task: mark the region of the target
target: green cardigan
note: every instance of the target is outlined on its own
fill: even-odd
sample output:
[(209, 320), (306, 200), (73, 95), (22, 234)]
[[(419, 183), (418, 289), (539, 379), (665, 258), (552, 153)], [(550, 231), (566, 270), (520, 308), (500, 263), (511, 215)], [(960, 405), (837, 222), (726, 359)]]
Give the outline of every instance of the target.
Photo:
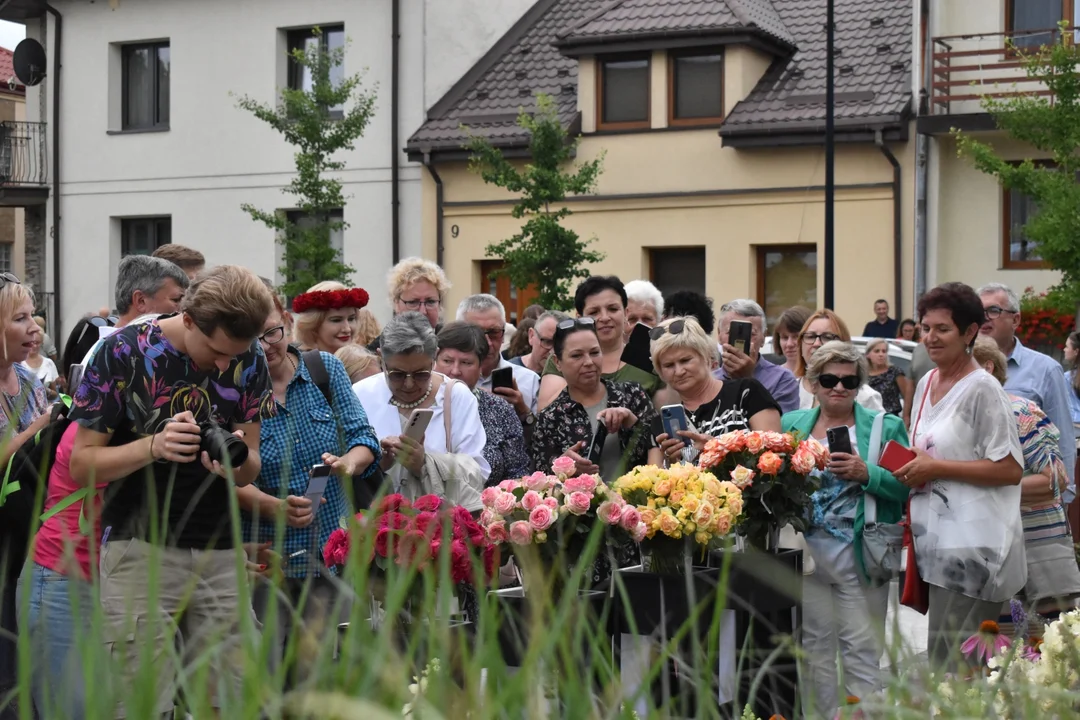
[[(903, 517), (904, 505), (909, 493), (909, 488), (896, 480), (891, 473), (883, 468), (868, 463), (869, 479), (863, 487), (864, 492), (871, 492), (878, 498), (877, 507), (878, 523), (898, 523)], [(804, 438), (808, 437), (819, 417), (821, 407), (792, 411), (782, 415), (782, 431), (795, 433)], [(855, 413), (855, 427), (859, 456), (865, 459), (869, 453), (869, 442), (875, 414), (856, 403), (854, 407)], [(905, 446), (909, 445), (908, 435), (901, 418), (887, 413), (884, 418), (882, 430), (881, 451), (891, 439)], [(864, 498), (860, 497), (857, 507), (854, 530), (854, 553), (860, 576), (866, 583), (866, 576), (862, 548), (862, 537), (864, 526)]]

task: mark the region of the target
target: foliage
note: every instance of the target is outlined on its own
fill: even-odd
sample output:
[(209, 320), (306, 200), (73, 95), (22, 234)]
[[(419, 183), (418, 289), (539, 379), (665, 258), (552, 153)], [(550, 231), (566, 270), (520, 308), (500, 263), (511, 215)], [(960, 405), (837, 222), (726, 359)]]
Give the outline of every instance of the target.
[[(375, 91), (362, 90), (362, 74), (356, 74), (334, 82), (330, 71), (344, 63), (345, 48), (326, 49), (320, 29), (313, 30), (318, 42), (291, 51), (290, 60), (310, 72), (312, 82), (310, 90), (282, 88), (276, 107), (244, 95), (237, 104), (279, 133), (295, 149), (296, 176), (282, 192), (295, 198), (294, 205), (304, 222), (298, 223), (279, 210), (261, 210), (249, 204), (241, 206), (253, 219), (273, 229), (284, 245), (284, 264), (279, 270), (285, 279), (280, 291), (291, 298), (323, 280), (337, 280), (348, 285), (354, 269), (343, 263), (342, 252), (331, 245), (332, 233), (345, 231), (349, 224), (332, 218), (332, 212), (342, 210), (345, 205), (341, 180), (325, 175), (343, 170), (346, 163), (332, 158), (340, 151), (353, 149), (355, 141), (363, 135), (374, 113)], [(340, 113), (332, 108), (345, 108)]]
[(587, 249), (593, 239), (582, 241), (576, 232), (562, 226), (562, 221), (573, 213), (562, 204), (570, 194), (588, 194), (594, 190), (600, 173), (603, 156), (575, 167), (572, 172), (563, 169), (573, 158), (579, 142), (568, 142), (567, 133), (559, 119), (556, 105), (550, 96), (538, 94), (535, 116), (521, 109), (517, 124), (530, 134), (529, 149), (530, 161), (520, 170), (486, 139), (473, 135), (467, 145), (471, 153), (470, 168), (481, 175), (484, 181), (520, 195), (510, 214), (517, 219), (527, 218), (519, 233), (500, 242), (487, 245), (487, 257), (502, 258), (505, 264), (498, 274), (506, 275), (517, 288), (525, 288), (535, 284), (539, 293), (535, 302), (549, 309), (569, 310), (573, 308), (572, 288), (575, 279), (587, 277), (591, 273), (583, 266), (601, 261), (605, 255)]
[(1067, 23), (1062, 23), (1056, 41), (1046, 46), (1030, 49), (1011, 45), (1010, 51), (1020, 57), (1027, 76), (1044, 84), (1049, 91), (1049, 96), (1023, 95), (1006, 98), (985, 97), (982, 102), (984, 108), (993, 116), (997, 126), (1014, 139), (1025, 143), (1049, 156), (1052, 166), (1027, 159), (1017, 166), (999, 155), (990, 144), (955, 130), (960, 156), (969, 156), (980, 171), (995, 176), (1003, 187), (1030, 196), (1038, 206), (1038, 213), (1024, 227), (1025, 236), (1033, 242), (1037, 254), (1052, 267), (1063, 273), (1057, 290), (1080, 300), (1080, 243), (1076, 242), (1076, 229), (1080, 223), (1080, 184), (1076, 181), (1080, 166), (1080, 156), (1075, 152), (1080, 142), (1080, 48), (1074, 44), (1072, 31), (1066, 31)]
[(1051, 293), (1035, 293), (1032, 287), (1027, 287), (1020, 301), (1021, 322), (1017, 330), (1017, 335), (1025, 346), (1036, 348), (1061, 348), (1072, 331), (1075, 323), (1075, 305), (1064, 303), (1060, 298)]

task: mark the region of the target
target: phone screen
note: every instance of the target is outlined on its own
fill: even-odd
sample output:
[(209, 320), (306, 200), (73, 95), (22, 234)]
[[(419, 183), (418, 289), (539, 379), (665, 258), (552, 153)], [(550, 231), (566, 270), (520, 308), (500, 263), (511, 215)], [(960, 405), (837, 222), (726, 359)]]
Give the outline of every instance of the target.
[(331, 473), (331, 466), (320, 464), (312, 467), (309, 476), (309, 482), (305, 492), (305, 496), (312, 504), (313, 515), (317, 516)]

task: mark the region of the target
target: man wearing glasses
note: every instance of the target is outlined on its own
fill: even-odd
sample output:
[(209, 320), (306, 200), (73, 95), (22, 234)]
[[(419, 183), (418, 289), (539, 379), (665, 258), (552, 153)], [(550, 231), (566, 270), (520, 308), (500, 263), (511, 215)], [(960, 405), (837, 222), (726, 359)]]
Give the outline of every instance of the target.
[(523, 356), (510, 359), (509, 363), (527, 368), (540, 375), (546, 363), (552, 352), (554, 336), (557, 324), (568, 317), (565, 313), (554, 311), (546, 311), (538, 317), (534, 326), (528, 330), (529, 343), (531, 348), (531, 352)]
[(1015, 335), (1021, 321), (1019, 299), (1015, 292), (1005, 284), (991, 283), (980, 287), (978, 291), (987, 317), (979, 332), (994, 340), (1007, 359), (1006, 369), (1007, 377), (1004, 388), (1007, 392), (1035, 402), (1060, 431), (1059, 442), (1060, 453), (1068, 475), (1068, 485), (1061, 498), (1067, 506), (1075, 497), (1076, 440), (1069, 406), (1069, 388), (1058, 362), (1044, 354), (1025, 347)]
[[(764, 310), (755, 301), (747, 299), (737, 299), (722, 305), (717, 334), (722, 349), (721, 366), (713, 373), (720, 381), (732, 378), (755, 378), (761, 383), (780, 407), (782, 413), (799, 409), (799, 385), (793, 374), (785, 368), (760, 357), (760, 349), (765, 339), (766, 321)], [(752, 329), (750, 353), (745, 354), (745, 348), (736, 346), (730, 342), (731, 321), (742, 321), (750, 324)]]

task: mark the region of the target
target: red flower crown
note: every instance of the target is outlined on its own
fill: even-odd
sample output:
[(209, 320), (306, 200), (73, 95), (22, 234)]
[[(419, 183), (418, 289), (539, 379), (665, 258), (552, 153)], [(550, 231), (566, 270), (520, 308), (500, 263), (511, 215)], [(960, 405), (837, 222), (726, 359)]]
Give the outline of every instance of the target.
[(292, 310), (298, 313), (313, 311), (347, 308), (363, 308), (368, 304), (369, 296), (367, 292), (360, 288), (339, 290), (307, 292), (297, 296), (292, 303)]

